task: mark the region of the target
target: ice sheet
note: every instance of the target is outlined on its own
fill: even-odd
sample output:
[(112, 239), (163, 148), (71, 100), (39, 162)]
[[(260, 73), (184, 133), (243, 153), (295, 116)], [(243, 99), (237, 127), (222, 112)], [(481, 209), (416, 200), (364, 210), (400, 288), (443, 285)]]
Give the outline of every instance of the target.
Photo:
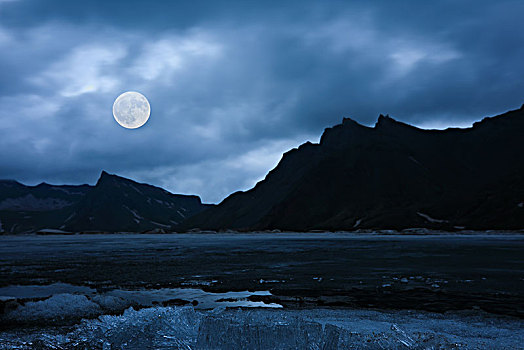
[(251, 309), (218, 309), (209, 311), (197, 310), (190, 306), (184, 307), (157, 307), (138, 310), (129, 309), (119, 316), (105, 315), (93, 320), (84, 320), (71, 330), (43, 329), (0, 333), (0, 349), (60, 348), (75, 349), (230, 349), (442, 349), (460, 348), (465, 349), (515, 349), (520, 347), (524, 340), (524, 333), (521, 320), (470, 313), (439, 314), (407, 311), (393, 312), (366, 310), (343, 310), (325, 309), (303, 310)]

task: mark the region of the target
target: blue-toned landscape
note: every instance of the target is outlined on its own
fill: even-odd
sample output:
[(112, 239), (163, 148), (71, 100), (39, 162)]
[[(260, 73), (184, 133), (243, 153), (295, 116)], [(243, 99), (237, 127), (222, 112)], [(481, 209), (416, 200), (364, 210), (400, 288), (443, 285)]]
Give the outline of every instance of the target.
[(413, 349), (524, 349), (524, 29), (524, 1), (506, 0), (375, 0), (286, 0), (282, 1), (210, 0), (174, 1), (152, 0), (0, 0), (0, 350), (96, 349), (271, 350)]

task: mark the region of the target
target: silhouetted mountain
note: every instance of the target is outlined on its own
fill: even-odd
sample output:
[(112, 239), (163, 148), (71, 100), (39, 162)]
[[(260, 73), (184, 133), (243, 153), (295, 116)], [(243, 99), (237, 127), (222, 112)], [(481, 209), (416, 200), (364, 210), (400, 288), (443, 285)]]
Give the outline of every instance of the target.
[(34, 186), (26, 186), (14, 180), (0, 180), (0, 193), (2, 200), (0, 202), (0, 210), (44, 211), (49, 210), (60, 209), (76, 203), (81, 200), (90, 189), (89, 185), (72, 186), (66, 185), (57, 186), (44, 183)]
[(0, 230), (11, 233), (30, 232), (45, 228), (58, 229), (68, 231), (127, 231), (138, 232), (157, 229), (168, 230), (206, 207), (197, 196), (177, 195), (156, 187), (103, 172), (95, 186), (84, 185), (78, 186), (56, 186), (43, 183), (37, 186), (26, 186), (12, 180), (0, 180)]
[(54, 227), (58, 227), (68, 216), (68, 210), (78, 204), (85, 196), (92, 187), (88, 185), (72, 186), (65, 185), (63, 186), (51, 185), (44, 183), (35, 186), (27, 186), (13, 180), (0, 180), (0, 232), (4, 231), (13, 233), (29, 231), (41, 228)]
[(346, 230), (365, 228), (400, 229), (418, 227), (441, 229), (524, 229), (524, 107), (495, 117), (487, 118), (467, 129), (423, 130), (381, 115), (374, 127), (367, 127), (345, 118), (342, 124), (325, 130), (319, 144), (306, 143), (284, 154), (278, 166), (251, 190), (232, 194), (217, 206), (209, 209), (186, 221), (180, 228), (259, 230), (274, 229), (302, 231), (315, 229)]
[(92, 230), (115, 231), (140, 231), (156, 229), (170, 229), (175, 225), (179, 224), (188, 217), (204, 209), (199, 197), (173, 194), (161, 188), (137, 182), (121, 177), (103, 172), (96, 185), (77, 206), (71, 217), (65, 223), (64, 228), (69, 231), (88, 231)]

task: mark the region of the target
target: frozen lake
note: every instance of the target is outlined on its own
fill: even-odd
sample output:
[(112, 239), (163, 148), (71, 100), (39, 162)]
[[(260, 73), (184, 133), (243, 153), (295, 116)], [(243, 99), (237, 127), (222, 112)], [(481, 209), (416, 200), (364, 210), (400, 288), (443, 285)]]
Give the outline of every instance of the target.
[(0, 349), (179, 349), (213, 349), (236, 350), (265, 349), (519, 349), (524, 339), (521, 321), (515, 319), (466, 313), (453, 313), (439, 314), (423, 312), (397, 311), (317, 309), (307, 310), (247, 309), (217, 309), (210, 311), (196, 310), (190, 306), (182, 307), (156, 307), (137, 310), (129, 309), (119, 316), (104, 315), (96, 319), (87, 319), (71, 327), (47, 327), (0, 331)]
[[(63, 347), (96, 348), (116, 343), (118, 348), (139, 348), (146, 344), (159, 348), (194, 348), (249, 349), (275, 348), (276, 339), (295, 339), (279, 348), (353, 348), (397, 348), (453, 348), (454, 344), (468, 348), (516, 348), (523, 342), (524, 236), (520, 234), (430, 235), (380, 235), (337, 233), (253, 233), (249, 234), (103, 235), (39, 236), (0, 236), (0, 343), (5, 349), (40, 344), (44, 348), (61, 343)], [(304, 334), (309, 334), (308, 343), (295, 343), (304, 340)], [(219, 334), (234, 334), (233, 338), (224, 338)]]

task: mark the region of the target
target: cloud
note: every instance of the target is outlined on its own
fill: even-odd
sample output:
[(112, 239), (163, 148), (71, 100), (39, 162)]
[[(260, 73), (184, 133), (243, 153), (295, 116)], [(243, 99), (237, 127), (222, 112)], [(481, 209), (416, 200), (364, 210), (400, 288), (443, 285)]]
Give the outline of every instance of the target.
[(434, 44), (430, 45), (421, 41), (413, 43), (408, 43), (402, 42), (393, 44), (394, 47), (389, 55), (395, 65), (396, 73), (400, 73), (395, 78), (400, 78), (414, 70), (416, 66), (422, 63), (427, 63), (436, 66), (448, 63), (449, 61), (460, 58), (461, 54), (443, 45)]
[(221, 158), (214, 158), (181, 166), (162, 166), (149, 170), (144, 170), (127, 172), (123, 174), (132, 178), (137, 178), (148, 183), (155, 183), (173, 192), (186, 194), (205, 193), (205, 201), (217, 203), (233, 192), (241, 190), (247, 190), (263, 179), (268, 171), (275, 167), (280, 160), (283, 153), (310, 139), (318, 141), (318, 137), (311, 135), (303, 135), (299, 138), (287, 139), (273, 141), (269, 140), (260, 143), (247, 151)]
[[(304, 1), (249, 3), (241, 1), (183, 3), (179, 2), (155, 2), (147, 5), (131, 0), (123, 9), (118, 2), (94, 0), (81, 5), (63, 0), (1, 2), (0, 23), (0, 148), (10, 151), (0, 153), (0, 178), (15, 178), (27, 182), (94, 183), (102, 169), (165, 187), (174, 192), (200, 194), (205, 201), (218, 201), (233, 191), (250, 188), (274, 166), (283, 152), (307, 140), (317, 141), (324, 128), (339, 123), (345, 116), (373, 126), (379, 113), (388, 113), (397, 119), (425, 127), (467, 126), (485, 116), (520, 107), (524, 93), (524, 45), (524, 33), (518, 25), (524, 11), (524, 4), (512, 1), (421, 2), (417, 1), (335, 1), (327, 3)], [(141, 91), (151, 102), (152, 116), (144, 127), (131, 131), (118, 127), (111, 114), (113, 99), (126, 90)]]
[(55, 88), (58, 93), (65, 97), (74, 97), (86, 93), (95, 93), (93, 92), (106, 93), (112, 91), (119, 85), (119, 80), (116, 75), (116, 65), (126, 54), (125, 48), (117, 44), (109, 44), (104, 46), (99, 45), (91, 46), (83, 46), (75, 48), (68, 56), (61, 60), (52, 64), (48, 69), (34, 79), (35, 83), (47, 89), (51, 89)]
[(194, 33), (184, 37), (170, 36), (150, 42), (146, 41), (142, 48), (142, 52), (136, 60), (131, 68), (130, 72), (136, 74), (147, 81), (158, 80), (168, 83), (172, 81), (174, 72), (186, 69), (192, 69), (191, 64), (194, 61), (208, 58), (213, 59), (221, 54), (221, 48), (219, 44), (208, 38), (204, 34)]
[(10, 36), (6, 30), (0, 27), (0, 47), (2, 46), (6, 46), (11, 43), (12, 38)]

